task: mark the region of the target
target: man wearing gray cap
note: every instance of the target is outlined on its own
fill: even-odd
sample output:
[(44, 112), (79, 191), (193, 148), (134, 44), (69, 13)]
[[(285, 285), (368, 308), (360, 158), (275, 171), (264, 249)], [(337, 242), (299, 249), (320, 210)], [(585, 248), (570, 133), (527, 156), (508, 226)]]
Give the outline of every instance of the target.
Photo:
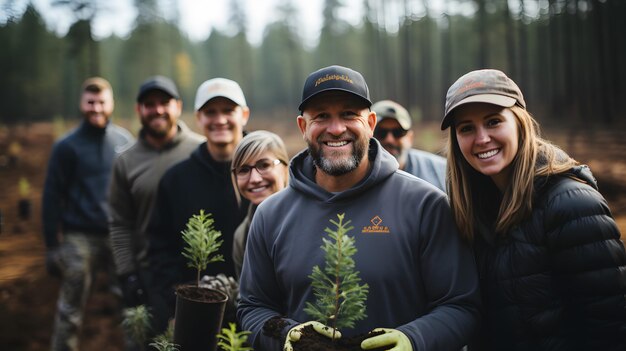
[[(445, 194), (425, 182), (398, 170), (398, 163), (373, 137), (377, 117), (370, 109), (371, 103), (367, 86), (361, 73), (342, 66), (330, 66), (311, 73), (305, 81), (297, 124), (308, 147), (291, 160), (289, 186), (263, 201), (252, 219), (240, 281), (241, 298), (237, 313), (243, 329), (251, 331), (250, 341), (255, 350), (292, 350), (307, 326), (326, 337), (350, 338), (376, 330), (381, 335), (366, 338), (360, 345), (363, 349), (391, 349), (400, 351), (459, 350), (469, 341), (478, 324), (479, 306), (478, 279), (469, 248), (461, 242)], [(348, 233), (356, 251), (354, 259), (359, 276), (368, 286), (365, 316), (337, 334), (307, 313), (307, 304), (315, 304), (318, 296), (310, 277), (314, 266), (325, 267), (323, 246), (330, 220), (334, 220), (342, 213), (352, 228)], [(264, 329), (274, 325), (271, 333), (264, 333)]]
[(147, 246), (146, 231), (156, 195), (158, 182), (165, 171), (174, 164), (186, 158), (205, 139), (200, 135), (192, 132), (179, 118), (182, 112), (182, 102), (176, 86), (171, 79), (161, 76), (149, 77), (140, 87), (136, 100), (136, 109), (142, 125), (137, 142), (117, 158), (114, 164), (109, 199), (111, 208), (110, 227), (110, 237), (115, 260), (117, 273), (121, 278), (126, 308), (148, 303), (146, 287), (150, 279), (147, 269), (148, 263), (146, 259)]
[(221, 232), (223, 242), (217, 254), (222, 254), (224, 261), (211, 263), (203, 273), (210, 276), (222, 275), (227, 286), (220, 286), (229, 296), (231, 304), (227, 305), (224, 320), (225, 326), (229, 322), (234, 322), (234, 304), (237, 288), (236, 280), (228, 278), (235, 276), (232, 254), (233, 232), (246, 216), (249, 205), (248, 199), (238, 200), (231, 178), (231, 161), (235, 148), (244, 135), (243, 129), (247, 123), (250, 112), (241, 88), (235, 81), (223, 78), (213, 78), (202, 83), (197, 90), (194, 106), (197, 124), (207, 138), (187, 159), (168, 170), (160, 181), (154, 212), (148, 229), (150, 246), (149, 253), (151, 271), (159, 276), (151, 289), (159, 300), (153, 311), (155, 317), (157, 330), (165, 328), (167, 319), (174, 317), (175, 299), (174, 285), (195, 280), (196, 272), (188, 267), (182, 253), (184, 245), (181, 233), (186, 227), (188, 219), (202, 210), (211, 214), (214, 221), (215, 229)]
[(376, 113), (377, 119), (377, 123), (374, 133), (374, 137), (380, 142), (384, 149), (390, 153), (395, 157), (399, 164), (400, 169), (416, 176), (432, 184), (445, 192), (446, 188), (445, 182), (446, 162), (445, 158), (429, 152), (412, 148), (413, 140), (413, 131), (411, 130), (412, 120), (407, 110), (399, 104), (390, 100), (383, 100), (373, 104), (371, 110)]

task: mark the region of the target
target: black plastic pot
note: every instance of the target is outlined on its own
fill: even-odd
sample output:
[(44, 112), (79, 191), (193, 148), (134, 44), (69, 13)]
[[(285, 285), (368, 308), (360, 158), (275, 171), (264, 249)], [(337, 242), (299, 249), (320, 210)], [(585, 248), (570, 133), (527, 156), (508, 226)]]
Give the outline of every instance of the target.
[(27, 220), (30, 218), (31, 214), (32, 205), (30, 200), (28, 199), (20, 199), (18, 203), (18, 214), (19, 218), (23, 220)]
[[(217, 335), (220, 331), (228, 296), (220, 291), (212, 289), (200, 288), (188, 285), (183, 285), (176, 288), (176, 305), (174, 331), (174, 343), (178, 345), (180, 351), (212, 351), (216, 350), (217, 344)], [(197, 296), (201, 294), (212, 297), (208, 300), (203, 300)], [(192, 296), (187, 296), (190, 291)]]

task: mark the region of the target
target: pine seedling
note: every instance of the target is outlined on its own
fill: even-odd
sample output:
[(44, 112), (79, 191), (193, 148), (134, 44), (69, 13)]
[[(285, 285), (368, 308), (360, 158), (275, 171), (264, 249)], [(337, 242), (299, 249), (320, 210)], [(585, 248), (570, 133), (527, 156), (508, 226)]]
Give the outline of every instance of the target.
[(179, 349), (177, 344), (173, 343), (173, 329), (174, 331), (173, 323), (168, 323), (168, 327), (164, 333), (157, 335), (149, 345), (156, 349), (158, 351), (178, 351)]
[(220, 261), (224, 261), (222, 254), (215, 254), (219, 249), (224, 240), (218, 240), (221, 236), (221, 232), (214, 229), (214, 220), (210, 214), (205, 214), (203, 209), (198, 215), (193, 215), (188, 221), (186, 225), (186, 229), (182, 231), (183, 239), (186, 245), (182, 254), (189, 260), (187, 266), (197, 270), (197, 286), (200, 287), (200, 277), (201, 271), (205, 270), (209, 263)]
[(336, 226), (336, 230), (324, 229), (330, 238), (323, 238), (322, 249), (325, 253), (325, 266), (323, 270), (317, 265), (313, 267), (312, 274), (308, 276), (312, 281), (312, 286), (316, 301), (315, 305), (307, 301), (304, 311), (315, 320), (330, 326), (334, 329), (339, 329), (347, 327), (352, 328), (356, 321), (366, 318), (366, 301), (369, 288), (367, 284), (360, 284), (359, 272), (355, 270), (355, 263), (352, 257), (357, 251), (354, 242), (354, 238), (346, 234), (355, 227), (350, 226), (351, 220), (343, 222), (345, 214), (337, 214), (338, 221), (332, 220), (329, 221)]
[(249, 351), (253, 350), (251, 347), (245, 346), (249, 334), (252, 334), (248, 331), (243, 331), (237, 332), (236, 327), (236, 323), (229, 323), (229, 328), (222, 328), (221, 331), (217, 336), (219, 341), (217, 345), (224, 351)]
[(165, 338), (162, 338), (156, 337), (153, 342), (149, 344), (151, 346), (157, 350), (158, 351), (179, 351), (179, 349), (178, 345), (170, 341)]
[(152, 317), (145, 305), (139, 305), (139, 306), (128, 308), (123, 311), (124, 318), (121, 325), (127, 330), (128, 334), (139, 346), (143, 351), (143, 346), (147, 339), (147, 335), (150, 328), (150, 321)]

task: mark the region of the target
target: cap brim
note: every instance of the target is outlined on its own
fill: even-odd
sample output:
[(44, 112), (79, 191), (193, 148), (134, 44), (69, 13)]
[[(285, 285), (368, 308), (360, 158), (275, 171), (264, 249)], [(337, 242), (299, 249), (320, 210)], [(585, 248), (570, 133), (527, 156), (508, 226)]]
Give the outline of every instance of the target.
[(195, 111), (198, 111), (205, 105), (210, 101), (216, 98), (221, 97), (227, 99), (231, 101), (237, 105), (242, 107), (246, 107), (246, 106), (245, 102), (239, 101), (238, 102), (236, 98), (223, 94), (216, 94), (208, 96), (200, 101), (204, 102), (196, 101), (194, 104)]
[(179, 96), (174, 94), (170, 91), (164, 88), (160, 87), (151, 87), (144, 90), (140, 93), (138, 95), (136, 99), (137, 102), (141, 102), (146, 95), (151, 92), (155, 91), (159, 91), (164, 93), (177, 100), (179, 99)]
[(490, 94), (482, 94), (478, 95), (475, 95), (465, 98), (449, 108), (442, 122), (441, 126), (441, 130), (447, 129), (452, 123), (452, 112), (457, 108), (462, 105), (470, 103), (487, 103), (504, 107), (511, 107), (515, 105), (517, 101), (515, 98), (510, 97), (502, 95)]
[(354, 96), (362, 99), (366, 104), (368, 108), (372, 106), (372, 102), (368, 99), (364, 97), (349, 90), (340, 88), (329, 88), (317, 92), (314, 94), (309, 96), (299, 104), (298, 110), (302, 112), (307, 103), (313, 98), (317, 96), (322, 93), (332, 91), (340, 91), (349, 93)]
[(410, 130), (411, 126), (410, 126), (409, 122), (402, 120), (402, 119), (395, 116), (381, 116), (377, 115), (377, 123), (378, 123), (385, 119), (391, 119), (397, 121), (401, 128), (406, 131)]

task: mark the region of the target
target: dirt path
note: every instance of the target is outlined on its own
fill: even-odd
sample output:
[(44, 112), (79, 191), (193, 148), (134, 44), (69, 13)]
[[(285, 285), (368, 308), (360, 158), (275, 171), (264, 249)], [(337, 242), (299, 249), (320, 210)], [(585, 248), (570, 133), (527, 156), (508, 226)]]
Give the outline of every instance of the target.
[[(43, 241), (41, 237), (40, 200), (50, 148), (53, 142), (52, 125), (43, 123), (23, 127), (13, 128), (9, 131), (0, 128), (0, 210), (3, 216), (0, 237), (0, 349), (15, 351), (25, 350), (32, 351), (49, 350), (50, 338), (59, 286), (58, 279), (49, 277), (45, 271)], [(122, 335), (120, 327), (120, 315), (115, 313), (117, 301), (103, 286), (106, 277), (100, 277), (88, 304), (84, 327), (81, 334), (81, 350), (122, 350)], [(30, 185), (30, 193), (25, 197), (31, 200), (32, 207), (30, 219), (19, 219), (18, 214), (18, 202), (21, 198), (17, 185), (20, 178), (26, 178)], [(9, 150), (14, 142), (19, 142), (19, 153), (14, 146), (12, 156)]]

